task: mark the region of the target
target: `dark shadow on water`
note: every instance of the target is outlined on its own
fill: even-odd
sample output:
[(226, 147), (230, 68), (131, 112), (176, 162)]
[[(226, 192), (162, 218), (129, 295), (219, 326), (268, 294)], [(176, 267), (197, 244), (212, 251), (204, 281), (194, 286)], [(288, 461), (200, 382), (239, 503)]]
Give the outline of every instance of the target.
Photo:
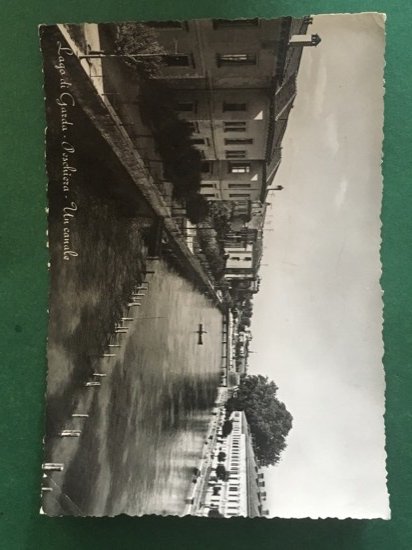
[[(48, 177), (50, 272), (49, 365), (49, 379), (59, 390), (48, 393), (46, 432), (46, 457), (49, 449), (47, 438), (56, 434), (71, 411), (73, 403), (72, 397), (88, 378), (96, 358), (104, 352), (111, 334), (134, 285), (143, 280), (147, 243), (146, 237), (155, 220), (154, 214), (105, 142), (77, 104), (70, 112), (72, 139), (76, 150), (70, 157), (70, 164), (73, 168), (68, 191), (64, 193), (62, 183), (62, 161), (60, 120), (55, 101), (47, 103), (47, 165)], [(58, 97), (58, 70), (45, 64), (45, 85), (47, 97)], [(52, 353), (55, 349), (64, 354), (64, 360), (70, 364), (70, 378), (59, 385), (57, 376), (60, 366)], [(64, 230), (67, 226), (70, 230), (68, 247), (78, 255), (63, 260)], [(65, 212), (71, 214), (66, 225), (63, 216)], [(51, 51), (46, 57), (50, 64), (54, 55)]]

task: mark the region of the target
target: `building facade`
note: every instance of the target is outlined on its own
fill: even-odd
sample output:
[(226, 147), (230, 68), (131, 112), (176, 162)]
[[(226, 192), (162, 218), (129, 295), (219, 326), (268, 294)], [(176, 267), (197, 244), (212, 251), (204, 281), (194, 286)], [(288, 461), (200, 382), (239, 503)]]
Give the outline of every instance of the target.
[[(212, 464), (212, 472), (209, 477), (208, 484), (201, 513), (203, 515), (209, 515), (211, 510), (215, 511), (225, 517), (243, 516), (248, 517), (257, 517), (267, 515), (266, 506), (266, 496), (264, 476), (260, 469), (253, 450), (251, 435), (244, 411), (234, 411), (230, 417), (232, 424), (232, 431), (226, 438), (220, 437), (217, 441)], [(224, 468), (228, 474), (226, 480), (219, 479), (216, 473), (219, 466)]]
[(193, 133), (192, 144), (199, 149), (203, 159), (201, 193), (209, 200), (227, 200), (245, 207), (251, 201), (261, 201), (266, 195), (267, 182), (273, 181), (281, 158), (281, 142), (296, 92), (296, 76), (303, 47), (311, 44), (305, 39), (310, 18), (294, 19), (288, 17), (272, 20), (255, 19), (174, 21), (147, 23), (157, 30), (159, 42), (165, 51), (163, 67), (158, 77), (177, 91), (178, 99), (177, 107), (182, 118), (189, 122)]
[(169, 21), (146, 23), (156, 30), (159, 43), (164, 51), (162, 67), (156, 77), (175, 91), (177, 109), (180, 117), (188, 122), (192, 131), (192, 144), (199, 150), (202, 160), (201, 193), (208, 201), (228, 201), (232, 208), (231, 231), (226, 235), (225, 252), (227, 260), (225, 278), (233, 287), (241, 281), (247, 284), (249, 290), (258, 288), (257, 277), (263, 250), (263, 230), (267, 201), (271, 192), (282, 190), (282, 185), (274, 185), (282, 157), (282, 143), (297, 92), (296, 80), (304, 48), (318, 45), (320, 37), (308, 33), (312, 19), (308, 17), (297, 19), (285, 17), (271, 20), (262, 19)]

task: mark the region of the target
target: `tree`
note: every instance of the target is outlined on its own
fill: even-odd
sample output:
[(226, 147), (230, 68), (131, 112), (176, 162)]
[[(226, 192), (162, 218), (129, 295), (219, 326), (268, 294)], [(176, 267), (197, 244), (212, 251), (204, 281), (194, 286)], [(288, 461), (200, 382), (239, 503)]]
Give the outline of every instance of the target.
[[(156, 31), (152, 28), (146, 25), (139, 23), (122, 23), (117, 25), (115, 44), (116, 51), (122, 55), (130, 55), (130, 57), (123, 58), (126, 63), (136, 69), (142, 76), (153, 76), (157, 74), (162, 64), (163, 55), (166, 53), (164, 49), (159, 43)], [(144, 56), (139, 57), (139, 54), (144, 54)]]
[(219, 462), (223, 462), (226, 458), (226, 453), (221, 451), (222, 452), (219, 452), (218, 456), (218, 460)]
[(231, 228), (230, 224), (233, 214), (233, 205), (231, 201), (222, 201), (209, 201), (209, 214), (210, 220), (217, 233), (219, 239), (224, 239), (227, 235)]
[(249, 425), (253, 440), (253, 445), (256, 456), (262, 466), (275, 465), (279, 460), (281, 452), (286, 448), (286, 438), (292, 426), (292, 416), (284, 404), (277, 399), (276, 394), (278, 389), (275, 383), (262, 375), (242, 375), (240, 381), (239, 387), (236, 394), (227, 401), (227, 409), (230, 413), (235, 410), (244, 411)]
[(177, 105), (175, 92), (160, 81), (143, 79), (140, 83), (139, 94), (139, 104), (143, 122), (150, 128), (156, 143), (156, 147), (163, 162), (163, 168), (164, 178), (173, 184), (173, 194), (175, 198), (185, 200), (189, 219), (194, 223), (197, 223), (207, 216), (208, 210), (207, 201), (199, 194), (201, 183), (201, 154), (191, 143), (192, 131), (187, 121), (180, 119), (176, 109)]
[(217, 508), (211, 508), (208, 513), (208, 517), (215, 518), (223, 518), (224, 516), (225, 515), (221, 514)]
[(227, 420), (223, 423), (222, 430), (222, 435), (223, 437), (227, 437), (232, 431), (233, 427), (233, 423), (231, 420)]
[(218, 465), (216, 469), (216, 474), (218, 478), (225, 475), (226, 474), (226, 470), (225, 466), (221, 465)]
[(208, 211), (207, 201), (199, 192), (194, 192), (189, 194), (185, 197), (187, 213), (188, 217), (191, 222), (196, 224), (204, 220), (207, 215)]

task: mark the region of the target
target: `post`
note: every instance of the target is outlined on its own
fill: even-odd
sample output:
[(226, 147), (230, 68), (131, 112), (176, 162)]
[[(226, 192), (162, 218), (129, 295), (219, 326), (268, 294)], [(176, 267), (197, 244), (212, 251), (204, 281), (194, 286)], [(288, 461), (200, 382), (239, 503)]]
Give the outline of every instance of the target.
[(45, 471), (63, 471), (64, 467), (64, 464), (60, 463), (43, 463), (42, 466), (42, 470)]
[(81, 431), (79, 430), (63, 430), (58, 434), (62, 437), (79, 437), (81, 433)]

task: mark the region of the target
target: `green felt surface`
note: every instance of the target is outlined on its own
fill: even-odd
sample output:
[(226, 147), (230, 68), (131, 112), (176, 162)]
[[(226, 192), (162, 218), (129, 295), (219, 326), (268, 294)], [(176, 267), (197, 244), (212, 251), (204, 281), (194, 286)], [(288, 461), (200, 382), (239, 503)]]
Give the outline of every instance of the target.
[[(0, 77), (1, 180), (0, 185), (1, 319), (0, 406), (0, 549), (136, 548), (149, 549), (351, 549), (412, 549), (412, 415), (411, 411), (412, 369), (410, 358), (411, 331), (412, 259), (411, 249), (412, 201), (411, 167), (412, 107), (411, 35), (412, 3), (398, 0), (353, 1), (213, 0), (198, 3), (191, 0), (100, 0), (55, 2), (44, 0), (19, 2), (2, 0), (0, 4), (1, 24)], [(389, 485), (393, 519), (389, 521), (319, 520), (204, 520), (196, 518), (146, 518), (84, 519), (66, 518), (54, 519), (38, 516), (39, 491), (46, 371), (47, 285), (48, 281), (46, 239), (44, 152), (43, 148), (44, 118), (41, 64), (36, 27), (40, 23), (207, 17), (268, 17), (351, 11), (382, 11), (387, 13), (387, 49), (385, 113), (383, 235), (382, 257), (384, 268), (382, 283), (385, 293), (385, 364), (387, 380), (387, 412), (386, 419)]]

